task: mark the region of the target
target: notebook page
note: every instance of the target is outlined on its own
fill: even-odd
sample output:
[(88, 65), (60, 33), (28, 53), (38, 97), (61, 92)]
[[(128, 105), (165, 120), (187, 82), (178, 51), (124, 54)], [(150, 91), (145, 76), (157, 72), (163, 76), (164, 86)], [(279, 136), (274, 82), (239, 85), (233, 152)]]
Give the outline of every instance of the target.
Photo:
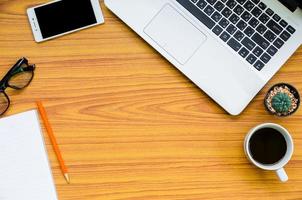
[(58, 200), (53, 179), (45, 147), (43, 136), (42, 137), (37, 111), (33, 110), (6, 118), (0, 119), (0, 200)]

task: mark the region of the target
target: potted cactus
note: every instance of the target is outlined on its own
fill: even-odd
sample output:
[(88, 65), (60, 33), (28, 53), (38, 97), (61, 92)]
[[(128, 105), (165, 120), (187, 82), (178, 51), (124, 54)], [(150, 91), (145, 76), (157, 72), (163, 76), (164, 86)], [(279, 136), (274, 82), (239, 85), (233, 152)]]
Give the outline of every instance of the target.
[(268, 92), (265, 98), (264, 103), (267, 110), (272, 114), (282, 117), (289, 116), (296, 112), (298, 110), (300, 103), (300, 97), (298, 91), (292, 86), (288, 84), (282, 83), (273, 86)]

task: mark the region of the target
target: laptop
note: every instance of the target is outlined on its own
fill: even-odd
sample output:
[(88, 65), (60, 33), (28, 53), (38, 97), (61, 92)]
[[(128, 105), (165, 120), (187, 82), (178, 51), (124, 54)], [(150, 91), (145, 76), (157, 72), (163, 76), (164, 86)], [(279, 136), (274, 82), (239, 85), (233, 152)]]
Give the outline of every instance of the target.
[(207, 94), (231, 115), (239, 115), (256, 95), (297, 49), (302, 44), (302, 11), (299, 6), (301, 0), (174, 0), (105, 0), (106, 6), (185, 75)]

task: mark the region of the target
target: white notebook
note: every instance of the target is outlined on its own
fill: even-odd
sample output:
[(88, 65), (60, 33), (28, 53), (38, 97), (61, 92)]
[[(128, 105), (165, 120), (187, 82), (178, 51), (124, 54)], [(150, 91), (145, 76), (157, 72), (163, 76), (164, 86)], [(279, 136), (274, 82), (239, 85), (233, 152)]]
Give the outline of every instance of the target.
[(2, 119), (0, 119), (0, 200), (58, 200), (57, 195), (47, 155), (43, 137), (41, 130), (37, 111), (33, 110)]

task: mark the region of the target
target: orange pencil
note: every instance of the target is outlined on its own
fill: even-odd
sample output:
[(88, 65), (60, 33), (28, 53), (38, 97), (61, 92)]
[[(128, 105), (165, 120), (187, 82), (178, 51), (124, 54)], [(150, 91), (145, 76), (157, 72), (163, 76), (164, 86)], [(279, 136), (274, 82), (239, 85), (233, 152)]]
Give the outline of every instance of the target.
[(45, 110), (43, 105), (41, 101), (37, 101), (36, 103), (40, 114), (43, 121), (49, 137), (58, 160), (60, 164), (61, 170), (68, 184), (70, 183), (70, 180), (67, 167), (66, 166), (62, 156), (58, 145), (52, 129), (50, 124)]

